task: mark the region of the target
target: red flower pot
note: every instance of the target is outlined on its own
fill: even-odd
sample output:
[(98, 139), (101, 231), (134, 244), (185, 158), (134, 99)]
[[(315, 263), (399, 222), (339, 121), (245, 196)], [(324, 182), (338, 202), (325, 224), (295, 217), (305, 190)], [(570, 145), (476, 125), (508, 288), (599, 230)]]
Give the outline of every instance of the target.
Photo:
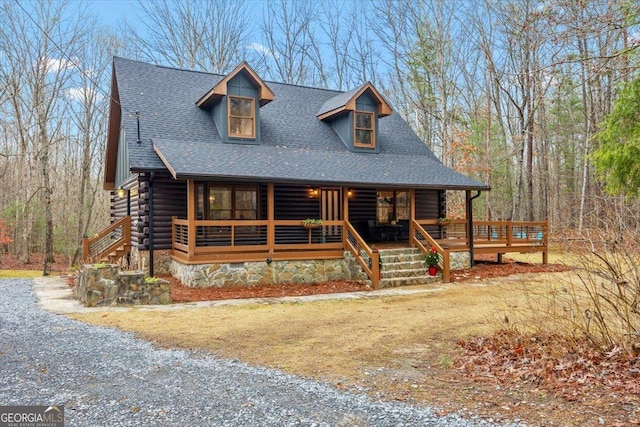
[(431, 276), (435, 276), (437, 273), (437, 267), (433, 266), (429, 266), (428, 271), (429, 269), (429, 275)]

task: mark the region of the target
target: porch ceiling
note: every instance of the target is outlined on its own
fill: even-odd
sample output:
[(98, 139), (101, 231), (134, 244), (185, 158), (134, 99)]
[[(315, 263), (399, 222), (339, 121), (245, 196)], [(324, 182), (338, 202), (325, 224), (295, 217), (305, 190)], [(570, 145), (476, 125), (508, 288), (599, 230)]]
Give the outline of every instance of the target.
[(217, 144), (194, 141), (189, 142), (165, 139), (153, 139), (153, 148), (176, 180), (196, 177), (209, 178), (225, 178), (332, 183), (346, 185), (367, 185), (419, 187), (445, 189), (474, 190), (490, 190), (488, 186), (476, 181), (448, 168), (438, 161), (426, 156), (391, 154), (369, 154), (320, 150), (298, 149), (283, 147), (265, 147), (253, 145), (227, 144)]

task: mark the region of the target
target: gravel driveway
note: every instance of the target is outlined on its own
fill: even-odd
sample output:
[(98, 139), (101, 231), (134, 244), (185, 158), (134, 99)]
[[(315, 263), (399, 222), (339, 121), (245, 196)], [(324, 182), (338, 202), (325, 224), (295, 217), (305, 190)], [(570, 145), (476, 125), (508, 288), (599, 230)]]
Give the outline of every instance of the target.
[(66, 426), (461, 426), (494, 425), (493, 423), (463, 421), (456, 417), (437, 417), (431, 409), (373, 401), (365, 396), (340, 392), (328, 385), (285, 374), (275, 370), (255, 367), (236, 361), (217, 358), (206, 352), (159, 349), (122, 331), (87, 325), (38, 309), (30, 280), (0, 280), (0, 405), (64, 404)]

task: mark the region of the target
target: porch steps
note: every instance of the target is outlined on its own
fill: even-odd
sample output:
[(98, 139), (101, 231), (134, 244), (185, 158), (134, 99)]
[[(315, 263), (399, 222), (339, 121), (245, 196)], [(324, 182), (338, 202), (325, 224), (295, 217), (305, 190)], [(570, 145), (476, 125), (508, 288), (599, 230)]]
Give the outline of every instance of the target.
[(130, 252), (131, 248), (131, 244), (124, 244), (124, 246), (116, 249), (112, 252), (107, 255), (102, 261), (106, 261), (112, 264), (121, 264), (121, 260)]
[(398, 248), (396, 249), (380, 249), (381, 273), (380, 288), (437, 283), (442, 281), (440, 272), (435, 276), (428, 275), (428, 268), (424, 256), (418, 248)]

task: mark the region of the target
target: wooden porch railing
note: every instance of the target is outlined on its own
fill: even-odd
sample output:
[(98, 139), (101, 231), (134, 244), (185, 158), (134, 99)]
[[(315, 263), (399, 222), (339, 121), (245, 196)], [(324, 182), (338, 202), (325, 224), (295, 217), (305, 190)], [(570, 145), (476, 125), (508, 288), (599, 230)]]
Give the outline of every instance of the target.
[(131, 216), (124, 216), (91, 238), (85, 237), (82, 242), (83, 248), (83, 262), (88, 263), (101, 261), (113, 256), (116, 258), (120, 258), (125, 255), (130, 251), (131, 243)]
[[(186, 263), (221, 262), (229, 263), (262, 260), (325, 259), (342, 257), (344, 250), (349, 250), (377, 289), (380, 281), (379, 254), (371, 248), (347, 220), (324, 221), (318, 228), (304, 228), (301, 220), (196, 220), (191, 227), (189, 220), (174, 218), (172, 223), (173, 231), (173, 255)], [(547, 251), (548, 227), (546, 222), (482, 221), (476, 221), (474, 225), (474, 253), (489, 253), (498, 254), (530, 251), (543, 253), (543, 262), (547, 263)], [(410, 223), (409, 245), (418, 248), (425, 256), (434, 246), (441, 257), (439, 267), (444, 282), (450, 282), (451, 253), (468, 251), (470, 247), (467, 220), (459, 219), (446, 224), (440, 224), (435, 220), (415, 220)]]
[(231, 262), (263, 259), (267, 257), (274, 259), (337, 258), (342, 256), (345, 249), (349, 250), (372, 282), (374, 288), (378, 288), (380, 279), (379, 256), (377, 251), (372, 250), (349, 222), (340, 220), (323, 221), (322, 225), (315, 228), (305, 228), (301, 220), (274, 220), (271, 233), (268, 220), (199, 220), (194, 222), (195, 228), (191, 229), (188, 220), (174, 217), (172, 222), (173, 248), (174, 254), (186, 262), (201, 262), (222, 261)]
[[(503, 253), (516, 252), (541, 252), (544, 265), (548, 262), (548, 221), (473, 221), (473, 254), (498, 254), (499, 260)], [(410, 237), (411, 245), (419, 248), (425, 255), (434, 246), (441, 256), (441, 269), (444, 282), (448, 282), (450, 278), (450, 253), (456, 251), (470, 250), (470, 240), (468, 234), (468, 224), (466, 219), (455, 219), (446, 224), (439, 224), (437, 220), (426, 220), (414, 221), (412, 225), (413, 233)]]
[(236, 262), (262, 259), (267, 256), (276, 259), (305, 259), (314, 258), (308, 254), (313, 254), (317, 257), (336, 258), (343, 253), (343, 220), (324, 221), (318, 228), (304, 228), (302, 220), (275, 220), (272, 225), (268, 220), (196, 220), (191, 228), (188, 220), (174, 217), (172, 222), (173, 248), (174, 255), (187, 262), (197, 262), (216, 261)]
[(425, 256), (430, 252), (431, 248), (435, 248), (440, 255), (440, 261), (439, 268), (442, 274), (443, 282), (448, 283), (450, 282), (450, 253), (449, 249), (442, 246), (424, 229), (420, 223), (414, 220), (410, 226), (414, 233), (410, 237), (410, 244), (420, 249), (420, 250)]
[(378, 251), (370, 248), (367, 244), (348, 221), (345, 221), (344, 246), (352, 253), (359, 264), (370, 279), (373, 285), (374, 289), (378, 289), (380, 280), (380, 260)]
[(527, 221), (474, 221), (474, 242), (481, 243), (502, 243), (508, 246), (526, 243), (531, 244), (537, 244), (546, 246), (548, 241), (548, 221), (542, 221), (535, 222)]

